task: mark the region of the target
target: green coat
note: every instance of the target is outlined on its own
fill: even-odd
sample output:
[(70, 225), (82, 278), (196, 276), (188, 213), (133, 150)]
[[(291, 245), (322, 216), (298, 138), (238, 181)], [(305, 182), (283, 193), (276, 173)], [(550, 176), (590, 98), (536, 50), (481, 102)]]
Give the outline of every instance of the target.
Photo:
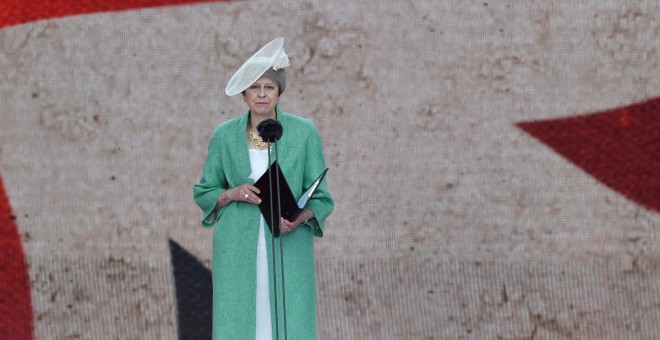
[[(255, 339), (256, 317), (256, 253), (259, 224), (261, 214), (258, 206), (243, 202), (233, 202), (217, 211), (213, 210), (219, 197), (224, 190), (239, 186), (247, 182), (255, 184), (250, 178), (251, 168), (246, 137), (246, 129), (250, 112), (220, 124), (215, 130), (208, 146), (208, 153), (199, 182), (193, 186), (194, 199), (203, 212), (202, 224), (206, 227), (216, 226), (213, 237), (212, 277), (213, 281), (213, 339)], [(287, 334), (289, 339), (316, 339), (316, 281), (313, 236), (322, 237), (324, 229), (324, 221), (333, 209), (334, 205), (324, 180), (308, 205), (316, 217), (282, 237), (284, 256)], [(322, 149), (321, 137), (312, 121), (278, 110), (277, 116), (283, 127), (283, 135), (277, 145), (280, 165), (295, 197), (299, 198), (326, 167)], [(282, 290), (279, 239), (275, 239), (275, 248), (279, 329), (280, 339), (284, 338)], [(271, 313), (273, 333), (275, 339), (275, 319), (271, 241), (271, 233), (266, 226), (265, 231), (267, 248), (270, 283)]]

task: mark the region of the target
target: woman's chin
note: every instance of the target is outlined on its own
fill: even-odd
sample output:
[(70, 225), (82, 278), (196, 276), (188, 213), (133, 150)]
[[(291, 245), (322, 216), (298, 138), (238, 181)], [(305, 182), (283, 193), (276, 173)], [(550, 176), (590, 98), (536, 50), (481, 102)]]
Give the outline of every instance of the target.
[(259, 107), (258, 107), (251, 111), (251, 112), (256, 115), (264, 117), (270, 117), (275, 115), (275, 113), (274, 109), (265, 108)]

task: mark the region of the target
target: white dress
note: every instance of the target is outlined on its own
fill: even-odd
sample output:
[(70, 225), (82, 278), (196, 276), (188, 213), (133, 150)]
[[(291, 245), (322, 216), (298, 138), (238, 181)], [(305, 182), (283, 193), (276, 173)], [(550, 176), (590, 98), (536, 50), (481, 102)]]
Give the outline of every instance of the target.
[[(257, 248), (257, 256), (256, 267), (257, 271), (256, 286), (256, 340), (268, 340), (272, 339), (272, 330), (270, 308), (269, 286), (268, 267), (268, 258), (267, 254), (264, 227), (265, 221), (262, 215), (260, 221)], [(250, 162), (251, 166), (251, 173), (249, 177), (256, 181), (268, 169), (268, 150), (263, 150), (249, 149)]]

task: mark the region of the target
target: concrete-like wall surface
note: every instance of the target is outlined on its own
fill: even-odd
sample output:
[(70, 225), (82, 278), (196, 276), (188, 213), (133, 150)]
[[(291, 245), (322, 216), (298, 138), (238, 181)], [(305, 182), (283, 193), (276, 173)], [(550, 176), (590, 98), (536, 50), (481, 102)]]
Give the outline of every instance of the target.
[[(201, 213), (192, 199), (192, 185), (197, 181), (214, 126), (247, 110), (240, 97), (226, 97), (224, 87), (235, 70), (264, 43), (282, 35), (291, 63), (281, 109), (312, 119), (321, 131), (328, 167), (328, 183), (336, 204), (323, 238), (316, 240), (320, 339), (654, 339), (660, 332), (660, 246), (660, 210), (656, 204), (641, 203), (625, 195), (627, 182), (614, 188), (519, 127), (519, 123), (573, 117), (620, 108), (660, 96), (660, 5), (653, 0), (530, 1), (261, 1), (215, 2), (53, 18), (0, 28), (0, 173), (14, 214), (28, 266), (36, 339), (176, 339), (177, 315), (168, 239), (174, 240), (205, 264), (211, 264), (211, 230), (200, 227)], [(646, 143), (632, 137), (614, 144), (660, 152), (659, 129), (640, 129)], [(647, 175), (650, 202), (660, 202), (659, 178)], [(639, 117), (657, 127), (660, 109), (653, 105)], [(628, 159), (628, 177), (639, 179), (638, 164)]]

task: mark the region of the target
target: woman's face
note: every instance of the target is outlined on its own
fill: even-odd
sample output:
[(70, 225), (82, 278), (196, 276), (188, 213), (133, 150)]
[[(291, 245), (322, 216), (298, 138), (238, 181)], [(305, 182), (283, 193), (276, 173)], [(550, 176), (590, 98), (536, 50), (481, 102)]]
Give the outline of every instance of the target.
[(244, 95), (244, 99), (248, 106), (252, 114), (263, 117), (271, 118), (275, 118), (275, 108), (279, 99), (279, 89), (277, 83), (269, 77), (262, 77), (245, 90)]

